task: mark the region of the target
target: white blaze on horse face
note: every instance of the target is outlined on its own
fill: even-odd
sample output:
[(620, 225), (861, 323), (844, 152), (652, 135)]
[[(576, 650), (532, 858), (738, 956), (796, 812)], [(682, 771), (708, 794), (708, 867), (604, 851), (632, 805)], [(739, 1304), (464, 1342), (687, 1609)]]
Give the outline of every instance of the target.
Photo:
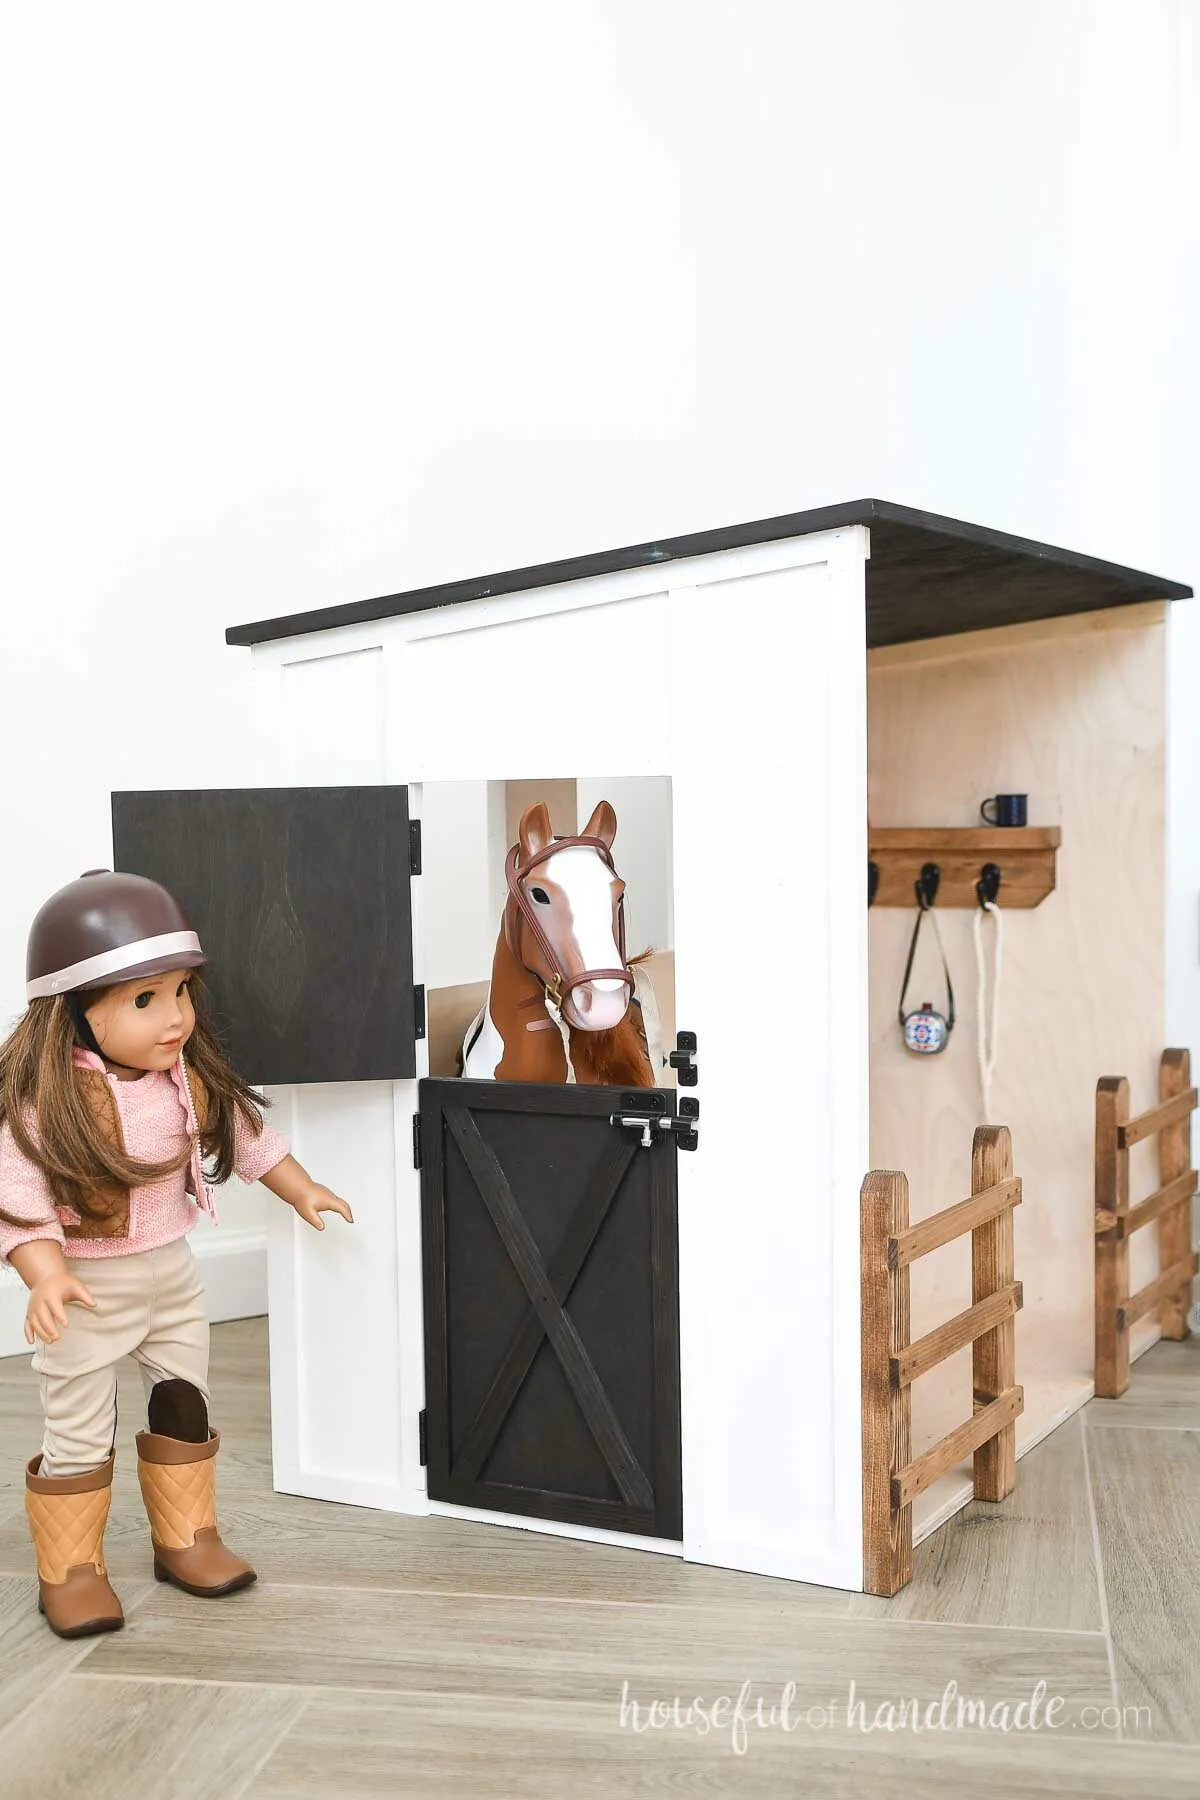
[[(573, 846), (554, 855), (545, 863), (546, 873), (565, 896), (570, 907), (572, 934), (582, 969), (607, 969), (623, 967), (614, 927), (613, 876), (596, 851), (585, 846)], [(630, 989), (617, 979), (603, 979), (573, 989), (564, 1013), (572, 1023), (583, 1030), (602, 1031), (615, 1028), (626, 1015)]]

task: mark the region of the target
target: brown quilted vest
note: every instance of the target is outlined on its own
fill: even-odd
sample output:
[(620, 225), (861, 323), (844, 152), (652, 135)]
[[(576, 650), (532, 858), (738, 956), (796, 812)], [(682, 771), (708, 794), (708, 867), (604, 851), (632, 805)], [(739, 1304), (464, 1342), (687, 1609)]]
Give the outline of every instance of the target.
[[(130, 1190), (112, 1183), (98, 1185), (89, 1197), (91, 1205), (97, 1209), (97, 1216), (82, 1219), (77, 1223), (63, 1223), (66, 1238), (89, 1239), (128, 1236), (129, 1228)], [(85, 1095), (107, 1141), (123, 1153), (125, 1149), (116, 1102), (107, 1075), (96, 1069), (78, 1068), (76, 1072), (83, 1085)], [(207, 1096), (202, 1081), (189, 1075), (187, 1079), (201, 1133), (207, 1126), (209, 1115)]]

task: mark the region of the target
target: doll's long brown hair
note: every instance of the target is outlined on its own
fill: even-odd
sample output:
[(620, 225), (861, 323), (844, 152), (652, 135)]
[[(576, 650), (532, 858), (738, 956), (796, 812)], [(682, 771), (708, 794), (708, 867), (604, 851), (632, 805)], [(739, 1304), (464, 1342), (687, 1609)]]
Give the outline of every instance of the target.
[[(191, 1153), (191, 1143), (172, 1161), (154, 1163), (135, 1160), (107, 1138), (86, 1094), (72, 1055), (80, 1043), (67, 995), (35, 999), (0, 1048), (0, 1128), (7, 1123), (18, 1151), (42, 1170), (56, 1204), (71, 1208), (83, 1219), (103, 1218), (107, 1209), (94, 1198), (105, 1186), (139, 1187), (161, 1180), (185, 1166)], [(190, 1081), (203, 1087), (208, 1118), (200, 1143), (213, 1180), (220, 1184), (233, 1172), (236, 1114), (240, 1114), (255, 1133), (262, 1129), (264, 1100), (254, 1093), (228, 1063), (208, 1014), (200, 972), (193, 970), (188, 983), (197, 1021), (184, 1050)], [(11, 1225), (28, 1224), (0, 1207), (0, 1219)], [(89, 1008), (108, 990), (98, 989), (86, 993)]]

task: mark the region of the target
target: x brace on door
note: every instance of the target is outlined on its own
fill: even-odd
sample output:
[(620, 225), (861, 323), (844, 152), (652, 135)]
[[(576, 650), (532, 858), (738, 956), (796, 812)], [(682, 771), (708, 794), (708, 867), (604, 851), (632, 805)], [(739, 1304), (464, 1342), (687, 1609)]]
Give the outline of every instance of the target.
[(614, 1139), (589, 1183), (583, 1198), (547, 1268), (518, 1208), (501, 1165), (465, 1107), (446, 1106), (445, 1117), (533, 1308), (511, 1343), (497, 1373), (466, 1434), (452, 1473), (453, 1479), (475, 1479), (488, 1456), (545, 1336), (549, 1340), (585, 1421), (626, 1504), (653, 1513), (655, 1501), (652, 1486), (631, 1447), (565, 1305), (637, 1149), (629, 1140)]

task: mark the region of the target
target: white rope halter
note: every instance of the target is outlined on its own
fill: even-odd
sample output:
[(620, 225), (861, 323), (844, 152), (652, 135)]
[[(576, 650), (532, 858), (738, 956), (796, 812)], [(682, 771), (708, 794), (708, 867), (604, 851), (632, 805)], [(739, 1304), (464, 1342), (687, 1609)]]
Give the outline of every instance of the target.
[[(982, 898), (973, 918), (973, 932), (978, 975), (977, 996), (977, 1056), (981, 1085), (984, 1123), (991, 1123), (991, 1093), (997, 1058), (998, 1021), (1003, 939), (1001, 914), (994, 902)], [(988, 1018), (985, 962), (982, 937), (982, 924), (985, 913), (991, 916), (994, 927), (994, 946), (990, 1022)]]

